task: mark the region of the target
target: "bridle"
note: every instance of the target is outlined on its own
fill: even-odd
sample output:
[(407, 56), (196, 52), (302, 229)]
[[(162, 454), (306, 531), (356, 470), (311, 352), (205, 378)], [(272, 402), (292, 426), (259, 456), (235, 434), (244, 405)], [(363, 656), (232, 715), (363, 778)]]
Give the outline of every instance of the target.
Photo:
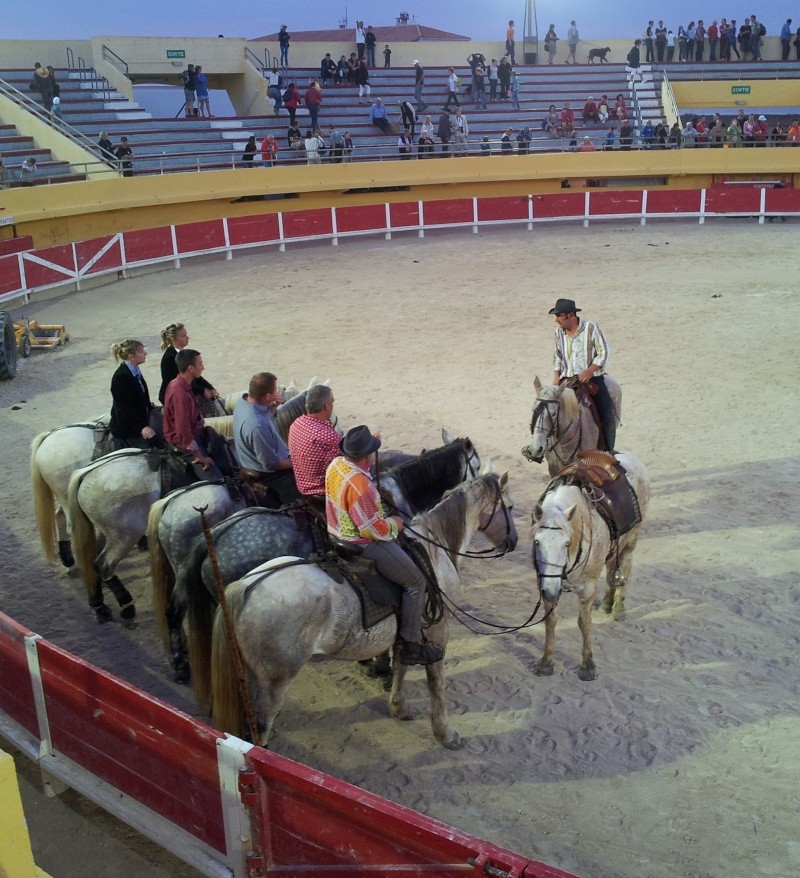
[[(532, 435), (536, 425), (545, 411), (548, 413), (552, 428), (547, 434), (547, 439), (545, 447), (545, 454), (552, 453), (561, 464), (565, 466), (574, 456), (568, 453), (563, 458), (556, 449), (561, 445), (565, 447), (571, 446), (575, 431), (577, 431), (577, 439), (575, 443), (576, 448), (580, 447), (582, 439), (582, 420), (580, 416), (580, 410), (576, 419), (577, 423), (573, 431), (573, 436), (564, 435), (563, 442), (559, 426), (558, 411), (560, 399), (545, 399), (539, 398), (532, 414), (530, 431)], [(550, 411), (549, 406), (556, 406), (555, 415)]]
[[(467, 480), (467, 474), (474, 480), (480, 473), (480, 460), (473, 444), (471, 447), (470, 455), (465, 457), (465, 464), (464, 473), (461, 481), (463, 482)], [(472, 464), (477, 461), (474, 466)]]
[[(570, 591), (571, 587), (565, 587), (563, 583), (568, 583), (568, 577), (576, 568), (580, 562), (583, 554), (583, 529), (581, 529), (578, 550), (574, 562), (569, 567), (569, 545), (567, 548), (567, 553), (565, 561), (559, 573), (546, 573), (541, 571), (537, 554), (536, 546), (535, 542), (532, 554), (532, 560), (534, 569), (537, 575), (537, 585), (541, 579), (558, 579), (561, 583), (562, 591)], [(537, 532), (541, 530), (551, 530), (564, 531), (564, 527), (542, 525), (537, 528)], [(591, 552), (591, 542), (589, 548)], [(539, 589), (541, 593), (541, 585)]]

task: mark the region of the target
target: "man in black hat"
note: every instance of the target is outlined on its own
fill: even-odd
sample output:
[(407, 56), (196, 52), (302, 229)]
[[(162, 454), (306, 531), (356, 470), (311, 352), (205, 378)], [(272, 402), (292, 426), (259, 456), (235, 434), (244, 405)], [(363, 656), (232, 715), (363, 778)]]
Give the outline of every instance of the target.
[(616, 415), (613, 403), (603, 377), (610, 358), (610, 348), (598, 324), (576, 317), (581, 310), (572, 299), (559, 298), (548, 313), (555, 316), (556, 323), (553, 383), (557, 385), (568, 378), (575, 377), (594, 398), (602, 425), (606, 451), (613, 452), (616, 438)]
[(381, 445), (381, 439), (371, 434), (366, 424), (349, 429), (340, 443), (341, 456), (334, 459), (328, 467), (325, 480), (327, 527), (333, 539), (354, 546), (361, 546), (363, 555), (374, 562), (379, 573), (401, 587), (403, 591), (400, 612), (399, 634), (401, 642), (400, 663), (407, 665), (436, 663), (444, 658), (444, 650), (434, 642), (423, 640), (422, 621), (426, 592), (426, 578), (395, 541), (405, 522), (398, 516), (386, 516), (378, 491), (369, 473), (374, 453)]

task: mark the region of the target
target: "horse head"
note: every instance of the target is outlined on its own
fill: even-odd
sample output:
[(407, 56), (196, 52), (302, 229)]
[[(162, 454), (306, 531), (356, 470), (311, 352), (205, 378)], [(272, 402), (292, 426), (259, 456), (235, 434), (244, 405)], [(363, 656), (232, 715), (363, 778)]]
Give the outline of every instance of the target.
[(575, 517), (577, 506), (576, 502), (564, 509), (546, 498), (536, 504), (532, 514), (533, 530), (532, 563), (537, 575), (537, 584), (541, 594), (547, 600), (556, 602), (564, 589), (564, 581), (577, 564), (581, 554), (580, 541), (580, 530)]
[(508, 487), (508, 471), (503, 472), (500, 476), (490, 473), (491, 462), (487, 462), (489, 470), (481, 476), (480, 480), (491, 486), (491, 506), (485, 504), (480, 513), (480, 523), (478, 529), (492, 544), (496, 549), (501, 550), (504, 554), (513, 551), (516, 547), (518, 540), (517, 530), (511, 512), (513, 504)]
[(537, 375), (534, 381), (534, 388), (537, 394), (532, 414), (530, 427), (531, 437), (529, 444), (522, 449), (523, 456), (532, 462), (541, 463), (547, 452), (551, 450), (558, 444), (560, 431), (560, 412), (564, 416), (563, 420), (569, 423), (579, 416), (579, 402), (574, 390), (564, 384), (558, 385), (542, 385)]

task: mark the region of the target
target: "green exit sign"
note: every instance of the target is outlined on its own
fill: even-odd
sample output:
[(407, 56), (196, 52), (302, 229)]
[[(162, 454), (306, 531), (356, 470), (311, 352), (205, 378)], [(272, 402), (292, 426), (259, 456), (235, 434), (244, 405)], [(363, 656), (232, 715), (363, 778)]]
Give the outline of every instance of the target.
[(747, 86), (731, 86), (731, 94), (751, 94), (751, 88), (748, 84)]
[(185, 59), (186, 55), (184, 50), (167, 50), (166, 55), (168, 59)]

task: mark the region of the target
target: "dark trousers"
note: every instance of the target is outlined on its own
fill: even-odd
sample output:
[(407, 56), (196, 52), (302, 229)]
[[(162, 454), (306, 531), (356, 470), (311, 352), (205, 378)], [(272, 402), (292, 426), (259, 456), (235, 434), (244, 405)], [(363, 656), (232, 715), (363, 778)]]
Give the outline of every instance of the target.
[(598, 410), (605, 440), (606, 448), (609, 452), (614, 451), (616, 435), (616, 418), (615, 409), (603, 376), (596, 376), (591, 379), (597, 389), (597, 393), (593, 397)]
[(654, 60), (654, 44), (653, 39), (649, 38), (645, 39), (646, 59), (646, 63), (652, 63)]
[(197, 473), (202, 479), (216, 479), (233, 475), (231, 459), (226, 442), (213, 428), (205, 427), (202, 434), (194, 439), (202, 455), (211, 458), (214, 464), (208, 472), (198, 466), (194, 466)]
[(657, 59), (658, 63), (663, 63), (665, 54), (666, 44), (666, 40), (660, 40), (656, 39), (656, 51)]
[(399, 546), (393, 541), (372, 541), (363, 548), (363, 556), (373, 561), (379, 574), (400, 586), (403, 590), (400, 614), (399, 634), (407, 641), (420, 642), (422, 638), (421, 631), (426, 592), (426, 581), (420, 570)]
[(295, 480), (293, 470), (288, 469), (271, 472), (263, 472), (259, 474), (259, 481), (276, 493), (281, 503), (285, 505), (299, 499), (301, 495), (298, 490)]

